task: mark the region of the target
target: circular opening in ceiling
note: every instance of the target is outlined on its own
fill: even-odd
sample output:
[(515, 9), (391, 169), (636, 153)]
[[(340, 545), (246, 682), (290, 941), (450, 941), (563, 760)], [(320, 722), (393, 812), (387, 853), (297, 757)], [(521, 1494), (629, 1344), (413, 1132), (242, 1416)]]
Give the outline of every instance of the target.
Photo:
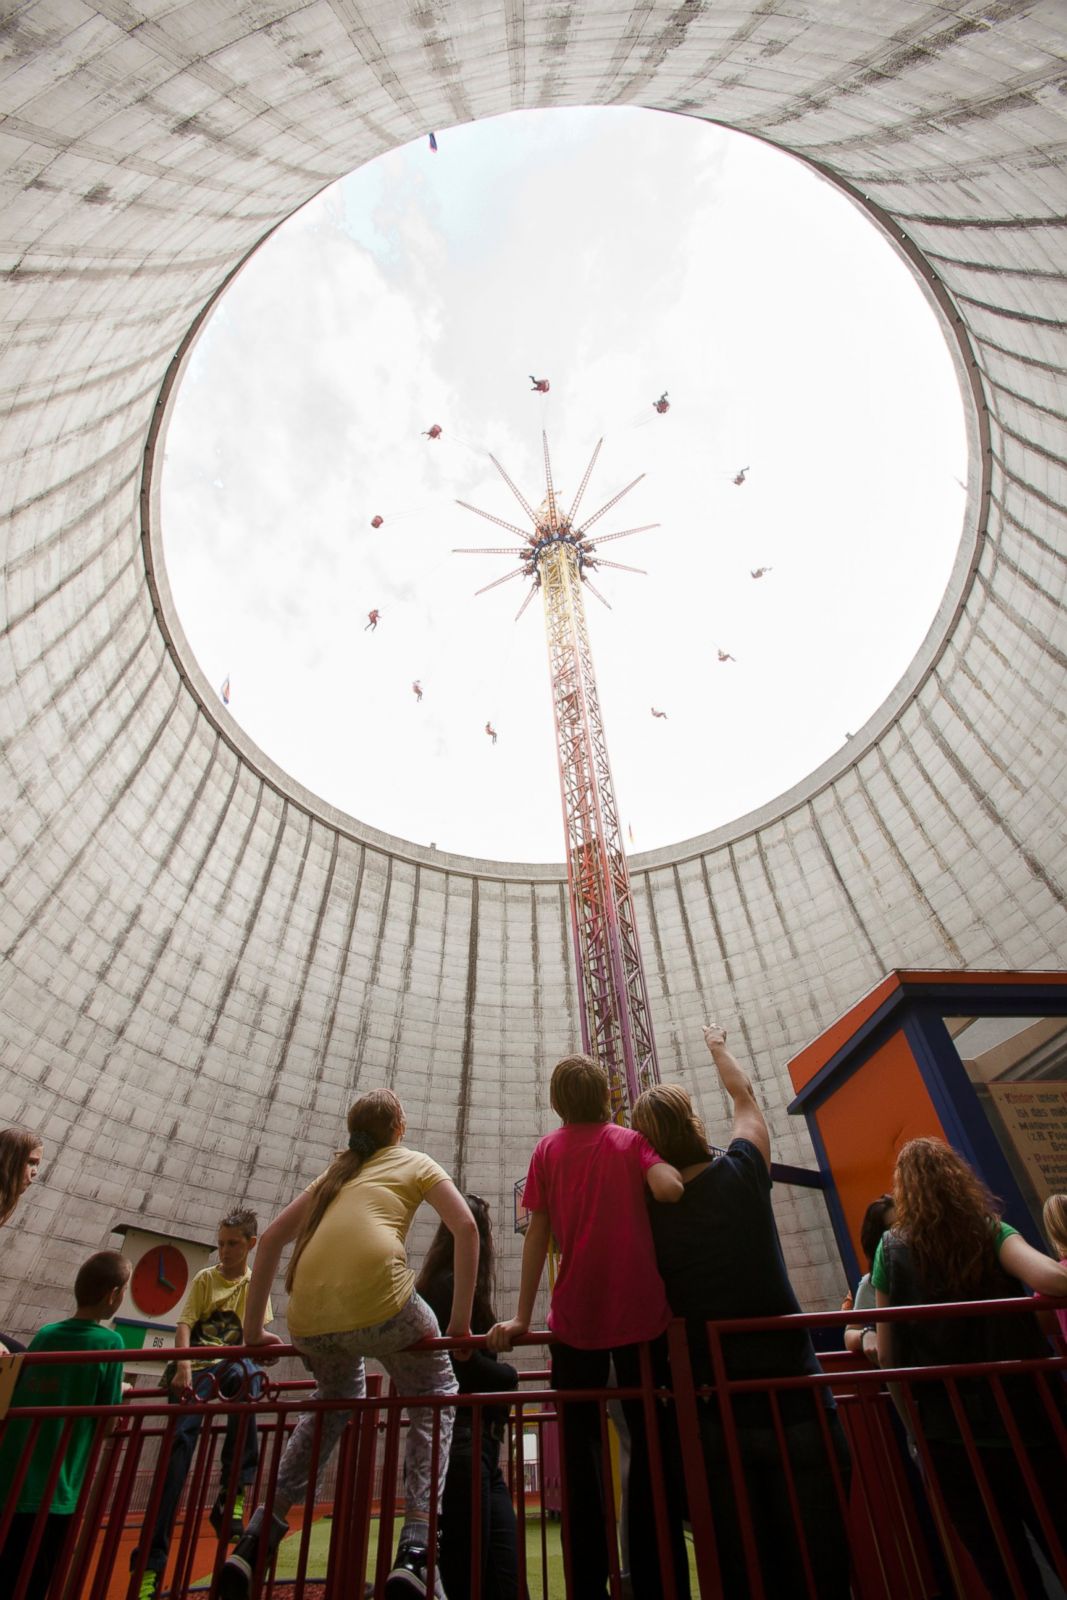
[(600, 567), (586, 605), (622, 825), (638, 850), (695, 836), (774, 798), (846, 744), (906, 672), (942, 600), (961, 537), (966, 471), (965, 413), (944, 332), (911, 270), (852, 201), (797, 160), (737, 133), (645, 110), (519, 112), (399, 148), (334, 185), (282, 225), (250, 259), (207, 320), (187, 364), (169, 422), (161, 481), (166, 570), (182, 627), (202, 669), (247, 735), (304, 786), (363, 822), (426, 845), (499, 860), (559, 861), (564, 851), (541, 597), (514, 622), (529, 582), (521, 574), (477, 597), (474, 593), (523, 563), (506, 555), (453, 554), (456, 547), (515, 548), (518, 536), (458, 506), (460, 499), (524, 530), (530, 520), (489, 458), (491, 452), (535, 510), (544, 497), (543, 430), (561, 502), (570, 505), (598, 439), (605, 439), (577, 519), (583, 522), (642, 472), (645, 478), (596, 524), (596, 537), (656, 523), (601, 552), (647, 575)]

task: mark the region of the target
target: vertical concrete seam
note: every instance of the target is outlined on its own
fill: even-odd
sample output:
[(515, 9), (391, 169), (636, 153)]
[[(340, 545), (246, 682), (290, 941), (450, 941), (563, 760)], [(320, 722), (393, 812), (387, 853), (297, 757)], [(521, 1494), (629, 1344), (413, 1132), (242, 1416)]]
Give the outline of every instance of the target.
[(406, 1014), (406, 1005), (411, 986), (413, 961), (413, 952), (416, 935), (421, 875), (421, 865), (416, 862), (413, 875), (411, 908), (408, 919), (407, 931), (401, 958), (400, 980), (394, 998), (394, 1007), (386, 1063), (386, 1080), (389, 1087), (395, 1086), (399, 1057), (399, 1045)]
[(363, 1004), (354, 1045), (354, 1066), (353, 1093), (362, 1086), (363, 1070), (363, 1055), (369, 1028), (371, 1008), (375, 998), (378, 979), (380, 973), (383, 947), (385, 939), (392, 888), (394, 858), (388, 854), (385, 859), (385, 878), (371, 958), (364, 985)]
[(332, 994), (328, 1003), (328, 1013), (320, 1044), (316, 1074), (316, 1096), (325, 1068), (335, 1029), (340, 1000), (352, 952), (354, 929), (360, 903), (367, 847), (360, 845), (359, 850), (356, 878), (346, 923), (345, 933), (335, 971)]
[(856, 772), (860, 791), (870, 816), (893, 860), (908, 884), (913, 896), (922, 907), (924, 916), (930, 920), (943, 944), (956, 961), (962, 964), (963, 958), (959, 948), (918, 879), (897, 840), (888, 826), (874, 799), (862, 770), (857, 767)]
[(280, 849), (281, 841), (287, 825), (289, 808), (286, 800), (276, 826), (265, 868), (261, 874), (253, 901), (241, 924), (236, 952), (232, 960), (217, 1001), (212, 1019), (192, 1075), (195, 1082), (213, 1045), (222, 1018), (243, 963), (244, 957), (259, 915)]
[(930, 711), (919, 701), (915, 701), (916, 706), (925, 730), (981, 809), (1010, 842), (1034, 879), (1041, 883), (1048, 892), (1061, 906), (1067, 903), (1067, 896), (1059, 882), (1017, 835), (995, 804), (976, 782), (934, 721)]
[(279, 1075), (284, 1070), (292, 1040), (303, 1005), (308, 977), (318, 950), (322, 927), (332, 890), (341, 837), (332, 829), (332, 843), (329, 860), (310, 937), (302, 961), (294, 999), (281, 1032), (281, 1042), (276, 1061), (272, 1082), (266, 1097), (272, 1103), (276, 1094)]
[(786, 941), (790, 956), (795, 960), (799, 959), (799, 953), (788, 924), (771, 868), (764, 843), (762, 830), (755, 833), (755, 844), (761, 867), (781, 929)]
[[(672, 990), (668, 973), (649, 871), (635, 876), (634, 882), (640, 882), (643, 889), (648, 925), (652, 938), (656, 964), (656, 970), (670, 1034), (671, 1046), (677, 1065), (685, 1062), (679, 1039), (679, 1029), (676, 1021)], [(657, 1038), (657, 1058), (661, 1054)], [(662, 1073), (662, 1059), (659, 1064)]]
[(884, 959), (880, 954), (827, 840), (820, 821), (813, 807), (809, 806), (808, 811), (814, 833), (821, 847), (829, 868), (848, 907), (853, 920), (867, 946), (875, 974), (879, 977), (883, 975)]
[[(115, 1033), (114, 1038), (105, 1058), (104, 1069), (108, 1066), (132, 1022), (137, 1015), (145, 994), (157, 972), (159, 963), (187, 909), (188, 896), (179, 905), (165, 929), (158, 938), (146, 962), (144, 974), (132, 997), (127, 1013)], [(235, 765), (232, 772), (229, 794), (217, 813), (214, 825), (198, 858), (194, 861), (188, 882), (194, 885), (205, 868), (222, 828), (239, 779), (239, 768)], [(208, 780), (212, 769), (209, 762), (205, 767), (202, 784)]]
[[(133, 766), (104, 803), (101, 817), (89, 827), (84, 840), (45, 895), (41, 897), (0, 959), (10, 960), (25, 936), (35, 929), (46, 908), (55, 902), (83, 861), (86, 854), (95, 841), (97, 828), (104, 819), (115, 811), (118, 798), (125, 793), (145, 768), (178, 702), (182, 687), (180, 682), (176, 685), (170, 704), (160, 718)], [(86, 780), (113, 751), (114, 742), (124, 734), (140, 712), (144, 703), (155, 688), (159, 678), (158, 669), (146, 681), (140, 693), (122, 721), (111, 744), (104, 747), (85, 775)], [(69, 796), (57, 815), (62, 815), (68, 808), (79, 809), (77, 803), (84, 790), (84, 781), (77, 794)], [(39, 838), (37, 846), (42, 847), (48, 842)], [(6, 888), (6, 875), (0, 889)]]
[(473, 1077), (473, 1065), (479, 922), (479, 882), (474, 878), (471, 883), (470, 915), (468, 943), (464, 1030), (461, 1051), (461, 1068), (455, 1130), (455, 1150), (454, 1167), (456, 1184), (462, 1191), (466, 1186), (466, 1147), (470, 1096)]

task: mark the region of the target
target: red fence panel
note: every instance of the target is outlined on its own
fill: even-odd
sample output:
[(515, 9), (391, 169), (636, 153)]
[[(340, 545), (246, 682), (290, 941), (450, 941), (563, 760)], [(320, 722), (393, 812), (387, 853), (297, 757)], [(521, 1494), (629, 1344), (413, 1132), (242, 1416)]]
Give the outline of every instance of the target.
[[(483, 1444), (499, 1444), (501, 1471), (518, 1532), (514, 1559), (519, 1595), (535, 1600), (578, 1600), (571, 1570), (566, 1471), (558, 1440), (570, 1404), (596, 1407), (607, 1579), (612, 1596), (623, 1594), (627, 1525), (640, 1516), (655, 1534), (662, 1593), (667, 1599), (811, 1595), (816, 1600), (931, 1600), (939, 1594), (1032, 1600), (1052, 1571), (1067, 1585), (1062, 1486), (1067, 1480), (1066, 1356), (880, 1371), (840, 1354), (825, 1358), (823, 1371), (800, 1377), (730, 1378), (729, 1339), (791, 1328), (841, 1327), (850, 1312), (709, 1324), (704, 1384), (697, 1382), (684, 1324), (669, 1329), (670, 1380), (657, 1387), (647, 1350), (637, 1386), (553, 1393), (542, 1374), (527, 1374), (516, 1396), (417, 1397), (434, 1415), (432, 1450), (440, 1455), (442, 1411), (470, 1413), (469, 1453), (455, 1453), (452, 1471), (469, 1473), (466, 1523), (443, 1531), (468, 1551), (470, 1600), (483, 1600), (482, 1554), (491, 1512), (482, 1492)], [(316, 1401), (307, 1382), (271, 1381), (260, 1397), (169, 1403), (160, 1390), (135, 1392), (122, 1406), (67, 1408), (43, 1481), (46, 1508), (74, 1429), (85, 1426), (90, 1441), (76, 1511), (69, 1517), (18, 1505), (44, 1426), (57, 1412), (14, 1404), (0, 1421), (0, 1439), (17, 1452), (0, 1511), (0, 1595), (20, 1600), (137, 1600), (180, 1420), (202, 1417), (175, 1518), (159, 1593), (171, 1600), (215, 1592), (229, 1547), (224, 1531), (234, 1505), (243, 1436), (255, 1420), (259, 1453), (244, 1509), (274, 1510), (281, 1456), (298, 1417), (316, 1414), (311, 1480), (276, 1556), (259, 1553), (253, 1590), (270, 1600), (320, 1600), (320, 1596), (383, 1595), (405, 1509), (400, 1467), (407, 1401), (373, 1377), (363, 1400)], [(649, 1504), (616, 1507), (619, 1399), (639, 1401), (645, 1420), (651, 1470)], [(865, 1312), (872, 1321), (1033, 1316), (1035, 1301)], [(340, 1410), (347, 1418), (334, 1461), (322, 1461), (321, 1417)], [(125, 1352), (52, 1353), (22, 1357), (29, 1365), (124, 1358)], [(222, 1447), (232, 1417), (237, 1435), (228, 1481), (221, 1474)], [(683, 1520), (688, 1571), (676, 1568)], [(1028, 1525), (1043, 1554), (1039, 1559), (1019, 1531)], [(431, 1584), (439, 1516), (431, 1516)], [(502, 1440), (496, 1418), (508, 1402), (510, 1419)]]

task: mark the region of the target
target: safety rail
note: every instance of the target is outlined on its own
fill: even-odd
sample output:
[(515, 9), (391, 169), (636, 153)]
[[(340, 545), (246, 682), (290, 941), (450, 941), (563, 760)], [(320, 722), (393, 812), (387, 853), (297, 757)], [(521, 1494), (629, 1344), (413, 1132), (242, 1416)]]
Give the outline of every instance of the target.
[[(1028, 1525), (1049, 1569), (1067, 1587), (1067, 1557), (1056, 1511), (1067, 1476), (1067, 1354), (1058, 1354), (882, 1370), (834, 1351), (821, 1371), (789, 1377), (728, 1377), (731, 1341), (842, 1327), (858, 1319), (854, 1311), (709, 1322), (693, 1362), (686, 1326), (677, 1321), (668, 1329), (669, 1382), (655, 1381), (651, 1353), (642, 1348), (641, 1382), (633, 1387), (553, 1391), (540, 1374), (525, 1373), (516, 1393), (416, 1398), (432, 1415), (433, 1454), (440, 1456), (442, 1413), (469, 1414), (470, 1450), (452, 1469), (481, 1474), (482, 1444), (496, 1425), (484, 1412), (508, 1410), (500, 1461), (516, 1523), (514, 1593), (536, 1600), (587, 1600), (574, 1585), (567, 1503), (567, 1429), (584, 1402), (597, 1408), (609, 1590), (613, 1600), (623, 1597), (627, 1529), (640, 1517), (654, 1529), (664, 1600), (794, 1594), (818, 1600), (929, 1600), (943, 1594), (1028, 1600), (1044, 1591), (1045, 1574), (1022, 1530)], [(11, 1406), (0, 1420), (0, 1446), (18, 1428), (18, 1461), (0, 1507), (0, 1590), (8, 1600), (36, 1600), (34, 1565), (44, 1551), (53, 1570), (48, 1600), (137, 1600), (179, 1419), (202, 1416), (158, 1594), (171, 1600), (215, 1593), (228, 1548), (209, 1523), (217, 1499), (228, 1522), (238, 1484), (236, 1464), (223, 1482), (218, 1467), (229, 1418), (236, 1418), (231, 1462), (239, 1463), (247, 1430), (256, 1428), (259, 1454), (246, 1502), (272, 1512), (282, 1451), (298, 1416), (340, 1411), (349, 1415), (335, 1459), (319, 1477), (322, 1422), (315, 1431), (311, 1480), (275, 1560), (258, 1564), (252, 1591), (268, 1600), (383, 1594), (405, 1505), (399, 1464), (406, 1398), (372, 1377), (363, 1400), (316, 1401), (308, 1379), (271, 1378), (261, 1394), (168, 1403), (160, 1389), (135, 1391), (118, 1406)], [(68, 1447), (83, 1422), (89, 1443), (76, 1508), (68, 1517), (17, 1511), (34, 1452), (48, 1447), (42, 1503), (50, 1505)], [(1058, 1303), (1030, 1298), (864, 1311), (864, 1323), (923, 1323), (1034, 1316)], [(619, 1401), (641, 1402), (651, 1471), (650, 1503), (628, 1507), (620, 1492)], [(467, 1551), (470, 1600), (484, 1600), (487, 1500), (469, 1483), (467, 1526), (445, 1531)], [(9, 1359), (22, 1367), (131, 1361), (165, 1363), (172, 1351), (37, 1352)], [(263, 1348), (189, 1351), (192, 1360), (263, 1359)], [(476, 1348), (485, 1340), (442, 1340), (423, 1347)], [(7, 1542), (15, 1530), (23, 1555), (14, 1572)], [(518, 1341), (531, 1347), (551, 1342), (543, 1331)], [(271, 1358), (299, 1355), (292, 1347), (274, 1347)], [(940, 1394), (935, 1427), (927, 1395)], [(440, 1529), (431, 1511), (431, 1549)]]

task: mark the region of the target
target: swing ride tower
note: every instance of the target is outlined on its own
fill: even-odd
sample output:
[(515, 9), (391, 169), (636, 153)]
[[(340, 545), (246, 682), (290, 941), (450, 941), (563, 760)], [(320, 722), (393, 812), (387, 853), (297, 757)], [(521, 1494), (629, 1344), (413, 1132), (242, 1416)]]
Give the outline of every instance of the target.
[(518, 577), (533, 581), (516, 621), (540, 589), (543, 604), (565, 835), (572, 937), (577, 971), (583, 1048), (608, 1071), (614, 1120), (627, 1123), (636, 1098), (659, 1077), (629, 874), (622, 838), (584, 606), (584, 587), (607, 605), (589, 576), (603, 566), (625, 571), (641, 570), (601, 558), (597, 546), (659, 525), (651, 524), (591, 539), (587, 531), (645, 476), (636, 478), (578, 527), (577, 512), (603, 443), (599, 441), (568, 511), (563, 510), (554, 487), (547, 438), (543, 433), (546, 493), (540, 508), (535, 511), (493, 456), (489, 457), (531, 520), (531, 532), (462, 501), (457, 503), (520, 536), (525, 544), (493, 550), (464, 550), (456, 553), (521, 555), (523, 563), (478, 593)]

